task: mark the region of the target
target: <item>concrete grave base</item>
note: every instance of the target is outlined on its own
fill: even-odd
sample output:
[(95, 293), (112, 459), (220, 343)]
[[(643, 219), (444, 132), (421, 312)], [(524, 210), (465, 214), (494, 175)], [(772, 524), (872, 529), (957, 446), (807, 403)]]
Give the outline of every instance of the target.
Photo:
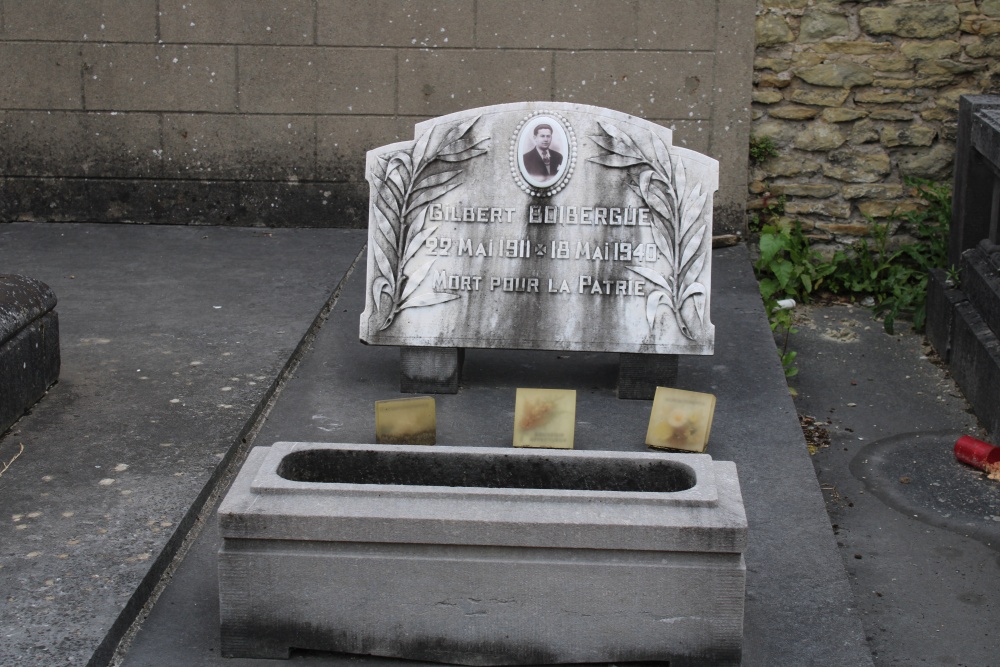
[(0, 275), (0, 385), (0, 433), (4, 432), (44, 395), (48, 388), (58, 380), (60, 363), (58, 316), (55, 312), (56, 297), (48, 286), (36, 280), (21, 275)]
[(611, 662), (668, 662), (672, 666), (741, 664), (745, 577), (746, 518), (734, 464), (695, 454), (517, 450), (501, 448), (278, 443), (254, 449), (219, 510), (223, 545), (219, 554), (222, 649), (224, 656), (286, 658), (291, 647), (474, 665), (507, 665)]

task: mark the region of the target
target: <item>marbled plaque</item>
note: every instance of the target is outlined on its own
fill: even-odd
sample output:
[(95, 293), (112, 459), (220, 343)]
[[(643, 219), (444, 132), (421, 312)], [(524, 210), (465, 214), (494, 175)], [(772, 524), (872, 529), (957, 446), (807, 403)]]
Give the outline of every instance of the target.
[(415, 140), (390, 145), (368, 152), (366, 174), (371, 187), (366, 307), (359, 324), (362, 342), (381, 345), (576, 350), (661, 354), (712, 354), (715, 330), (710, 318), (712, 199), (718, 183), (718, 163), (709, 157), (672, 145), (672, 131), (642, 119), (598, 107), (552, 102), (531, 102), (479, 108), (422, 122), (415, 127)]

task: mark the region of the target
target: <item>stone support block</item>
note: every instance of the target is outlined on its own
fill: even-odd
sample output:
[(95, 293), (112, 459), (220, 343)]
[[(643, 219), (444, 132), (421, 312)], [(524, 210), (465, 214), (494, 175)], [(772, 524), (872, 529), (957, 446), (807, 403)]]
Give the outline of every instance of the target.
[(0, 435), (4, 432), (44, 395), (48, 388), (58, 380), (60, 364), (58, 317), (55, 312), (56, 298), (49, 287), (39, 281), (19, 275), (0, 275), (0, 388)]
[(166, 177), (204, 179), (235, 179), (249, 181), (282, 181), (315, 180), (316, 139), (314, 119), (303, 116), (248, 114), (168, 114), (163, 116), (163, 166)]
[(619, 371), (617, 395), (619, 399), (642, 400), (652, 400), (657, 386), (674, 387), (677, 383), (679, 356), (675, 355), (621, 353), (619, 361)]
[(470, 665), (512, 665), (617, 662), (719, 667), (740, 665), (745, 585), (746, 518), (734, 465), (699, 454), (634, 453), (470, 447), (280, 443), (253, 449), (218, 512), (223, 542), (219, 557), (220, 608), (223, 656), (287, 658), (290, 647)]
[(726, 24), (732, 19), (727, 15), (729, 8), (726, 1), (720, 2), (720, 10), (718, 15), (705, 11), (705, 0), (673, 0), (667, 4), (659, 0), (638, 0), (637, 21), (637, 48), (642, 49), (673, 50), (692, 50), (711, 51), (720, 47), (719, 42), (715, 35), (718, 28), (716, 24), (717, 19)]
[[(352, 0), (328, 0), (316, 4), (317, 43), (321, 45), (342, 46), (426, 48), (468, 48), (474, 46), (475, 26), (474, 0), (437, 0), (430, 2), (423, 0), (371, 0), (362, 4)], [(480, 3), (480, 17), (484, 4)]]
[(612, 102), (615, 110), (644, 117), (708, 119), (712, 117), (713, 62), (699, 53), (684, 53), (672, 52), (648, 53), (578, 51), (574, 52), (557, 52), (555, 56), (555, 100), (582, 103)]
[(100, 113), (72, 111), (0, 111), (0, 172), (10, 176), (47, 176), (111, 178), (154, 178), (162, 175), (164, 161), (160, 151), (160, 116), (152, 113)]
[(293, 226), (337, 227), (362, 226), (367, 208), (367, 185), (363, 183), (219, 181), (164, 179), (106, 179), (0, 178), (0, 186), (5, 194), (0, 200), (0, 219), (28, 221), (101, 222), (135, 222), (169, 224), (205, 224), (284, 227)]
[(139, 44), (85, 44), (82, 48), (84, 63), (83, 89), (89, 109), (123, 111), (185, 111), (236, 112), (236, 47), (202, 45), (194, 46)]
[(314, 0), (255, 0), (251, 2), (193, 2), (189, 0), (160, 0), (159, 5), (160, 38), (167, 43), (195, 44), (199, 43), (248, 44), (312, 44), (314, 40)]
[(637, 17), (634, 3), (629, 0), (548, 0), (543, 3), (532, 0), (479, 0), (477, 15), (477, 46), (485, 48), (525, 48), (605, 50), (635, 49), (637, 41)]
[(78, 45), (66, 43), (5, 42), (0, 44), (0, 92), (0, 109), (33, 109), (44, 110), (83, 109), (83, 103), (81, 96), (80, 75), (81, 64)]
[(252, 46), (239, 48), (239, 106), (241, 111), (251, 113), (358, 114), (393, 114), (395, 107), (395, 78), (397, 54), (387, 49), (335, 49), (315, 47), (285, 47)]
[(8, 40), (24, 41), (28, 40), (78, 42), (88, 41), (105, 43), (112, 42), (155, 42), (157, 37), (157, 0), (75, 0), (68, 2), (61, 0), (3, 0), (3, 37)]
[(316, 118), (316, 173), (318, 179), (328, 181), (347, 181), (364, 182), (364, 162), (357, 158), (371, 149), (394, 142), (411, 140), (413, 136), (413, 119), (384, 116), (324, 115)]
[(458, 392), (464, 358), (464, 348), (414, 347), (400, 347), (400, 392), (405, 393), (420, 393), (453, 394)]
[(399, 113), (404, 115), (435, 116), (475, 107), (506, 102), (552, 99), (553, 53), (544, 51), (504, 50), (497, 51), (453, 49), (408, 51), (399, 55)]

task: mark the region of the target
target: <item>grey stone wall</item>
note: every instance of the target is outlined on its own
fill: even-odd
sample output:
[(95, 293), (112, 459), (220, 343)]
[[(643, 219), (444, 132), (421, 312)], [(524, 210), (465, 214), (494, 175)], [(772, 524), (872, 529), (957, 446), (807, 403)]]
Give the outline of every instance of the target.
[(753, 105), (753, 134), (773, 138), (779, 154), (752, 169), (749, 181), (751, 210), (773, 205), (774, 197), (786, 196), (785, 217), (801, 220), (815, 243), (837, 245), (869, 233), (872, 219), (878, 223), (918, 209), (924, 204), (904, 182), (906, 176), (948, 181), (952, 178), (959, 96), (998, 89), (1000, 77), (1000, 0), (901, 0), (889, 1), (793, 0), (758, 0)]
[(329, 226), (366, 225), (365, 150), (411, 136), (415, 121), (471, 107), (525, 100), (551, 100), (600, 105), (653, 120), (676, 130), (675, 143), (713, 156), (725, 165), (716, 206), (717, 231), (743, 230), (753, 51), (753, 4), (745, 0), (357, 0), (73, 0), (0, 0), (0, 200), (0, 220), (64, 220)]

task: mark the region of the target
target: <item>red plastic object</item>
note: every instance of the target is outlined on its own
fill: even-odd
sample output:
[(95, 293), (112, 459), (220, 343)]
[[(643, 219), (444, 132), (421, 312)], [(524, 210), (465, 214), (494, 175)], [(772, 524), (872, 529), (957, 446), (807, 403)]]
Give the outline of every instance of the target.
[(989, 465), (1000, 463), (1000, 448), (966, 435), (959, 438), (955, 444), (954, 451), (956, 458), (963, 462), (985, 470)]

